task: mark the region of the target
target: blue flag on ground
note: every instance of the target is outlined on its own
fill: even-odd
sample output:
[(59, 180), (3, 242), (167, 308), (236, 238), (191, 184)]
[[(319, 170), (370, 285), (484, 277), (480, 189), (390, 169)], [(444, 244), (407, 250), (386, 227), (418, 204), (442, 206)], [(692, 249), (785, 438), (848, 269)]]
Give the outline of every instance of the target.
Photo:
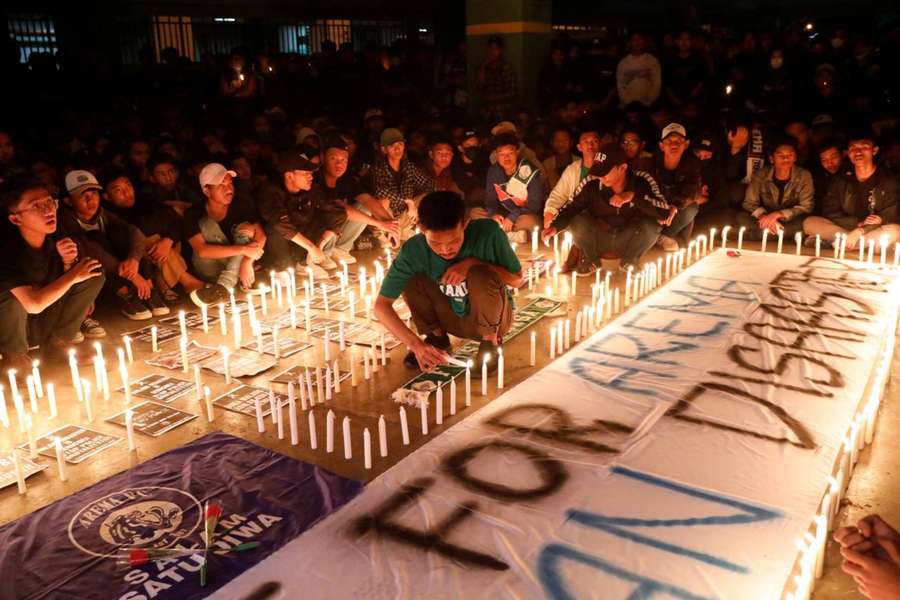
[[(218, 431), (98, 483), (0, 528), (0, 578), (3, 598), (26, 600), (45, 598), (121, 600), (179, 600), (203, 598), (259, 562), (362, 491), (363, 484), (263, 448), (239, 438)], [(204, 548), (204, 503), (208, 500), (220, 503), (222, 511), (211, 548), (223, 549), (247, 542), (260, 542), (260, 547), (237, 554), (209, 554), (208, 584), (200, 587), (201, 551), (141, 566), (117, 565), (115, 556), (129, 549)]]

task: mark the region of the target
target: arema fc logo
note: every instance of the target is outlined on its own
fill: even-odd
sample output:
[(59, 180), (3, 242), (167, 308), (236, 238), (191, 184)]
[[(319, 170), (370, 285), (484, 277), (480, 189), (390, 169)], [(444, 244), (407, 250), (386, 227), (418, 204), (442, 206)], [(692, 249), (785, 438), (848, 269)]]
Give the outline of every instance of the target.
[(189, 493), (172, 488), (162, 487), (140, 487), (124, 489), (107, 495), (94, 501), (77, 512), (70, 521), (68, 530), (71, 543), (87, 554), (106, 558), (124, 548), (168, 548), (194, 533), (202, 525), (202, 511), (200, 502)]

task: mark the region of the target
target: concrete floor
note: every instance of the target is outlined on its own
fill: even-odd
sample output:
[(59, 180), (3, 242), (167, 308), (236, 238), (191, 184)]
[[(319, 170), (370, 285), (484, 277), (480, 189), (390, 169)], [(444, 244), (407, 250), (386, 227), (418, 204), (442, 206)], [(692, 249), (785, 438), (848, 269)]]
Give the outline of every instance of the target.
[[(416, 374), (401, 364), (406, 350), (401, 347), (390, 353), (388, 369), (382, 369), (369, 381), (364, 381), (359, 368), (359, 386), (353, 389), (347, 380), (342, 391), (328, 405), (339, 418), (350, 415), (356, 461), (345, 461), (340, 451), (328, 455), (324, 450), (324, 421), (326, 409), (316, 407), (320, 445), (317, 451), (309, 450), (308, 427), (300, 425), (300, 445), (291, 447), (289, 439), (278, 440), (273, 426), (267, 419), (267, 433), (258, 435), (254, 418), (218, 409), (212, 424), (207, 422), (205, 411), (189, 394), (171, 404), (200, 417), (156, 439), (137, 434), (138, 449), (130, 453), (124, 442), (79, 465), (68, 465), (68, 482), (59, 482), (54, 460), (45, 472), (29, 478), (27, 495), (18, 496), (15, 485), (0, 490), (0, 524), (8, 522), (118, 472), (215, 430), (224, 431), (293, 457), (322, 466), (338, 474), (365, 481), (375, 477), (411, 452), (497, 396), (494, 378), (487, 398), (480, 397), (474, 384), (472, 407), (461, 407), (456, 417), (446, 415), (442, 426), (430, 423), (430, 436), (421, 436), (417, 411), (410, 411), (411, 446), (402, 447), (397, 407), (389, 398), (390, 393)], [(871, 512), (879, 512), (891, 522), (900, 524), (900, 496), (892, 492), (892, 473), (900, 468), (900, 441), (895, 433), (900, 427), (900, 357), (895, 356), (890, 384), (882, 408), (873, 445), (863, 452), (836, 524), (850, 523)], [(66, 423), (84, 423), (83, 407), (73, 399), (68, 367), (43, 365), (42, 371), (44, 382), (57, 381), (60, 417), (51, 423), (46, 416), (46, 404), (35, 420), (35, 430), (39, 435)], [(825, 577), (816, 585), (815, 600), (860, 598), (852, 580), (840, 570), (840, 556), (833, 541), (827, 549)], [(537, 367), (529, 367), (529, 336), (526, 332), (505, 346), (507, 387), (515, 385), (549, 362), (546, 352), (539, 351)], [(362, 428), (367, 427), (375, 435), (378, 417), (383, 414), (388, 423), (389, 457), (382, 460), (375, 451), (372, 471), (364, 471), (361, 460)], [(108, 362), (113, 365), (119, 335), (151, 322), (130, 322), (115, 313), (100, 313), (101, 320), (109, 334), (103, 343)], [(125, 437), (125, 430), (102, 420), (122, 409), (122, 395), (114, 393), (108, 404), (96, 399), (93, 428)], [(280, 361), (279, 368), (243, 383), (266, 388), (269, 377), (294, 364), (314, 366), (323, 358), (319, 347)], [(132, 380), (150, 372), (165, 372), (142, 364), (149, 355), (149, 347), (135, 346), (135, 361), (130, 369)], [(204, 384), (209, 385), (214, 397), (234, 386), (226, 386), (223, 378), (204, 371)], [(581, 278), (577, 302), (569, 302), (570, 316), (584, 303), (590, 301), (590, 283)], [(0, 430), (0, 449), (24, 441), (13, 428)], [(538, 339), (547, 342), (550, 327), (558, 318), (544, 318), (537, 323)], [(215, 333), (206, 334), (193, 330), (193, 339), (218, 346), (222, 339)], [(111, 369), (111, 384), (118, 386), (117, 370)], [(192, 380), (192, 375), (166, 371), (170, 375)], [(82, 370), (82, 377), (93, 377), (92, 369)], [(177, 348), (170, 341), (163, 349)], [(333, 345), (333, 356), (337, 356), (337, 344)], [(193, 309), (185, 301), (184, 309)]]

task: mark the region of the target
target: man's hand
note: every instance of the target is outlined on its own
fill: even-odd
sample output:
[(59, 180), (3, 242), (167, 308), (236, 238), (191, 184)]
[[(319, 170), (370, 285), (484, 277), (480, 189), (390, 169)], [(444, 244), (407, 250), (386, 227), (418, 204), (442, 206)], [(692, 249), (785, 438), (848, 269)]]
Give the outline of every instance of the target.
[[(835, 531), (833, 535), (834, 540), (844, 547), (850, 548), (858, 552), (877, 552), (881, 549), (876, 540), (878, 538), (890, 540), (900, 544), (900, 534), (877, 514), (873, 514), (861, 519), (856, 526), (843, 527)], [(881, 558), (888, 558), (886, 554), (882, 554)]]
[(761, 230), (768, 230), (771, 234), (776, 234), (783, 228), (779, 221), (783, 218), (783, 214), (779, 211), (774, 211), (774, 212), (761, 215), (758, 219), (759, 226)]
[(900, 551), (895, 541), (882, 538), (875, 538), (882, 549), (889, 558), (885, 560), (850, 548), (842, 548), (841, 553), (844, 558), (842, 569), (854, 578), (858, 585), (861, 593), (873, 600), (891, 600), (900, 598)]
[(56, 242), (56, 247), (57, 251), (60, 256), (65, 267), (69, 267), (77, 260), (78, 254), (78, 249), (76, 243), (71, 238), (67, 237)]
[(243, 260), (239, 270), (239, 280), (245, 289), (251, 289), (255, 281), (255, 275), (252, 262), (251, 261)]
[(544, 244), (547, 245), (549, 244), (549, 240), (559, 232), (555, 227), (545, 227), (541, 232), (541, 239)]
[(479, 262), (477, 259), (469, 258), (458, 262), (447, 268), (440, 281), (445, 284), (457, 285), (465, 281), (469, 270)]
[(431, 372), (437, 365), (445, 363), (449, 358), (446, 352), (421, 340), (415, 346), (410, 349), (415, 355), (420, 368), (423, 372)]
[(864, 235), (865, 233), (863, 229), (858, 227), (849, 232), (846, 236), (846, 249), (851, 250), (857, 250), (860, 240)]
[(672, 222), (676, 214), (678, 209), (674, 205), (670, 205), (669, 210), (668, 216), (664, 219), (657, 222), (664, 227), (668, 227)]
[(859, 228), (870, 226), (880, 226), (883, 222), (881, 217), (875, 214), (871, 214), (858, 224)]
[(500, 225), (501, 229), (505, 232), (511, 231), (513, 226), (513, 222), (507, 218), (501, 215), (495, 215), (491, 218)]
[(324, 261), (326, 257), (324, 253), (320, 247), (314, 244), (308, 251), (308, 253), (312, 262), (317, 263)]
[(147, 300), (150, 296), (152, 288), (152, 283), (147, 279), (136, 273), (133, 278), (129, 279), (136, 289), (138, 296), (141, 300)]
[(72, 274), (75, 283), (79, 283), (100, 275), (104, 272), (101, 263), (95, 259), (86, 257), (77, 262), (70, 272)]
[(133, 258), (129, 258), (119, 262), (118, 271), (119, 276), (132, 281), (138, 275), (139, 261)]
[(733, 134), (731, 131), (727, 132), (727, 140), (732, 154), (735, 154), (741, 150), (749, 141), (749, 129), (743, 126), (738, 126)]
[(169, 238), (163, 238), (150, 246), (147, 251), (148, 257), (156, 263), (160, 264), (166, 261), (173, 246), (173, 240)]
[(543, 230), (551, 227), (558, 214), (558, 213), (545, 212), (543, 215)]
[(253, 241), (255, 242), (250, 242), (242, 246), (241, 253), (246, 257), (254, 261), (259, 260), (262, 256), (264, 252), (263, 247), (260, 243)]
[(623, 192), (620, 194), (615, 194), (609, 199), (609, 204), (615, 208), (620, 208), (626, 204), (630, 203), (633, 199), (634, 195), (634, 192), (629, 191), (627, 192)]

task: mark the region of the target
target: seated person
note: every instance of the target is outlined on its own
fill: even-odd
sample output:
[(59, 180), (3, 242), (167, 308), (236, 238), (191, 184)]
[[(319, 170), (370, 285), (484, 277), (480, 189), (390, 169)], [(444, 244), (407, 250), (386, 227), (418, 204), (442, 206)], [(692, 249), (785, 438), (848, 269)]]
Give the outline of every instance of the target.
[(197, 306), (216, 304), (230, 299), (230, 293), (239, 283), (246, 292), (255, 282), (254, 263), (263, 256), (266, 238), (258, 212), (251, 198), (241, 194), (236, 194), (233, 182), (234, 173), (218, 163), (209, 163), (200, 172), (199, 179), (202, 191), (206, 198), (205, 204), (193, 207), (184, 214), (185, 238), (193, 249), (192, 264), (196, 275), (209, 284), (192, 292), (190, 297)]
[(488, 217), (496, 221), (507, 234), (516, 233), (509, 236), (510, 240), (519, 243), (525, 243), (528, 238), (528, 231), (540, 226), (545, 202), (545, 195), (540, 179), (538, 166), (519, 155), (519, 143), (514, 134), (504, 132), (494, 137), (493, 144), (497, 162), (488, 169), (485, 190), (485, 211), (472, 210), (472, 218)]
[(833, 537), (839, 543), (841, 554), (843, 558), (842, 569), (856, 581), (859, 587), (859, 591), (872, 600), (893, 600), (900, 597), (900, 533), (878, 515), (873, 514), (863, 518), (854, 526), (842, 527), (834, 532)]
[(85, 255), (98, 260), (103, 266), (106, 277), (105, 290), (118, 299), (122, 314), (132, 320), (144, 320), (168, 314), (169, 310), (152, 284), (153, 274), (152, 264), (144, 258), (146, 247), (146, 239), (140, 230), (100, 205), (101, 187), (91, 172), (81, 170), (72, 170), (65, 176), (65, 184), (68, 194), (65, 201), (67, 207), (58, 212), (59, 232), (77, 242)]
[(468, 207), (484, 207), (484, 182), (490, 163), (487, 152), (481, 148), (481, 141), (475, 130), (467, 130), (462, 133), (461, 141), (456, 147), (457, 152), (451, 166), (454, 179), (463, 191), (463, 196)]
[(660, 153), (644, 164), (644, 168), (656, 181), (667, 203), (678, 208), (677, 214), (671, 224), (663, 228), (657, 241), (657, 245), (667, 252), (673, 252), (679, 249), (678, 237), (685, 245), (691, 234), (694, 219), (699, 211), (699, 206), (708, 199), (702, 194), (701, 165), (698, 159), (691, 153), (686, 151), (690, 145), (685, 128), (680, 123), (670, 123), (663, 129), (659, 145)]
[[(419, 205), (419, 226), (422, 231), (403, 245), (384, 278), (374, 309), (378, 320), (411, 350), (404, 362), (411, 367), (419, 366), (425, 372), (446, 361), (451, 346), (448, 334), (481, 341), (476, 364), (480, 366), (488, 354), (492, 357), (488, 368), (495, 368), (497, 351), (512, 322), (512, 299), (509, 288), (522, 285), (521, 266), (506, 237), (496, 223), (488, 219), (468, 220), (462, 197), (451, 192), (434, 192), (424, 198)], [(426, 336), (424, 341), (406, 326), (393, 308), (393, 303), (402, 294), (409, 307), (417, 330)]]
[(405, 144), (405, 136), (396, 128), (387, 128), (381, 133), (380, 140), (382, 159), (377, 162), (373, 170), (373, 180), (374, 194), (381, 202), (383, 207), (389, 210), (392, 218), (400, 220), (401, 240), (407, 239), (415, 234), (416, 206), (424, 195), (434, 190), (434, 181), (406, 157)]
[(454, 159), (453, 142), (448, 138), (440, 136), (430, 140), (427, 158), (422, 165), (424, 171), (434, 182), (435, 191), (451, 191), (463, 196), (463, 192), (454, 179), (454, 175), (451, 165)]
[(560, 231), (570, 227), (574, 241), (582, 251), (583, 257), (577, 268), (578, 274), (587, 275), (597, 270), (602, 254), (615, 251), (621, 258), (620, 269), (624, 271), (630, 266), (636, 266), (644, 252), (654, 245), (663, 227), (670, 225), (677, 213), (676, 207), (668, 205), (662, 196), (654, 179), (646, 171), (629, 171), (627, 155), (617, 143), (608, 143), (603, 145), (595, 156), (589, 179), (568, 203), (562, 207), (549, 228), (543, 230), (542, 236), (545, 241)]
[[(52, 239), (57, 227), (57, 202), (40, 183), (26, 183), (9, 188), (3, 196), (3, 207), (12, 228), (7, 227), (7, 233), (0, 244), (0, 307), (5, 325), (0, 328), (0, 348), (6, 368), (16, 369), (23, 373), (33, 366), (28, 352), (31, 347), (42, 346), (45, 360), (66, 360), (67, 349), (85, 339), (79, 329), (88, 311), (104, 284), (103, 267), (97, 259), (80, 257), (76, 243), (69, 238)], [(87, 359), (87, 352), (80, 357)]]
[(321, 169), (316, 173), (315, 182), (320, 188), (328, 204), (338, 205), (346, 211), (346, 221), (339, 233), (338, 239), (332, 250), (331, 259), (353, 265), (357, 259), (350, 253), (355, 243), (368, 225), (381, 230), (387, 238), (398, 242), (400, 234), (399, 224), (388, 210), (371, 194), (367, 193), (357, 178), (348, 171), (350, 160), (350, 148), (341, 136), (327, 136), (323, 142)]
[(797, 156), (794, 138), (784, 137), (775, 141), (770, 156), (771, 165), (754, 173), (746, 190), (743, 210), (737, 214), (737, 226), (746, 228), (745, 235), (747, 239), (758, 240), (762, 238), (762, 232), (767, 229), (771, 235), (783, 229), (785, 238), (792, 240), (797, 232), (802, 232), (804, 218), (812, 212), (814, 202), (812, 176), (807, 170), (795, 164)]
[(188, 271), (187, 263), (181, 253), (181, 243), (182, 233), (181, 216), (172, 208), (164, 204), (153, 206), (143, 202), (136, 202), (135, 190), (125, 171), (111, 172), (106, 178), (103, 198), (109, 211), (139, 228), (146, 238), (146, 252), (144, 256), (154, 264), (154, 288), (158, 290), (165, 301), (173, 302), (179, 300), (174, 288), (179, 283), (185, 292), (189, 293), (205, 285)]
[(808, 216), (803, 225), (805, 233), (811, 236), (819, 235), (824, 240), (832, 242), (838, 233), (847, 234), (846, 248), (853, 250), (857, 248), (861, 238), (874, 239), (879, 246), (883, 235), (889, 246), (900, 240), (900, 225), (898, 221), (898, 199), (900, 188), (897, 178), (886, 169), (873, 162), (878, 149), (870, 132), (860, 132), (849, 137), (847, 153), (853, 169), (847, 173), (836, 176), (830, 185), (823, 200), (822, 216)]
[(628, 165), (631, 170), (646, 170), (649, 163), (652, 161), (653, 155), (645, 149), (646, 144), (641, 127), (634, 125), (626, 125), (619, 135), (619, 141), (628, 159)]
[(266, 253), (269, 266), (282, 272), (302, 260), (316, 278), (328, 278), (328, 271), (338, 267), (330, 257), (339, 233), (346, 221), (346, 211), (343, 207), (328, 203), (320, 187), (313, 183), (313, 173), (319, 168), (308, 155), (296, 149), (282, 152), (278, 158), (278, 167), (282, 179), (266, 183), (261, 189), (258, 196), (258, 208), (265, 224), (267, 236)]
[(572, 135), (570, 131), (567, 127), (559, 126), (552, 132), (550, 140), (550, 147), (552, 151), (552, 155), (545, 159), (541, 165), (541, 171), (544, 178), (545, 190), (547, 193), (556, 186), (564, 171), (573, 161), (574, 157), (572, 153)]
[(813, 178), (815, 206), (812, 214), (822, 215), (824, 197), (836, 176), (847, 171), (849, 167), (845, 164), (843, 149), (838, 141), (834, 138), (826, 138), (817, 147), (818, 166), (812, 170)]
[(139, 195), (142, 203), (152, 206), (167, 205), (174, 209), (179, 215), (183, 215), (187, 209), (193, 206), (202, 204), (203, 199), (193, 188), (180, 180), (180, 170), (175, 159), (167, 154), (159, 153), (150, 157), (147, 166), (149, 181), (141, 187)]
[(563, 171), (557, 183), (550, 192), (545, 203), (543, 213), (543, 228), (549, 227), (558, 213), (561, 207), (569, 201), (579, 184), (587, 178), (593, 163), (594, 157), (599, 149), (600, 143), (599, 133), (596, 129), (588, 128), (580, 131), (576, 147), (581, 157), (576, 157)]

